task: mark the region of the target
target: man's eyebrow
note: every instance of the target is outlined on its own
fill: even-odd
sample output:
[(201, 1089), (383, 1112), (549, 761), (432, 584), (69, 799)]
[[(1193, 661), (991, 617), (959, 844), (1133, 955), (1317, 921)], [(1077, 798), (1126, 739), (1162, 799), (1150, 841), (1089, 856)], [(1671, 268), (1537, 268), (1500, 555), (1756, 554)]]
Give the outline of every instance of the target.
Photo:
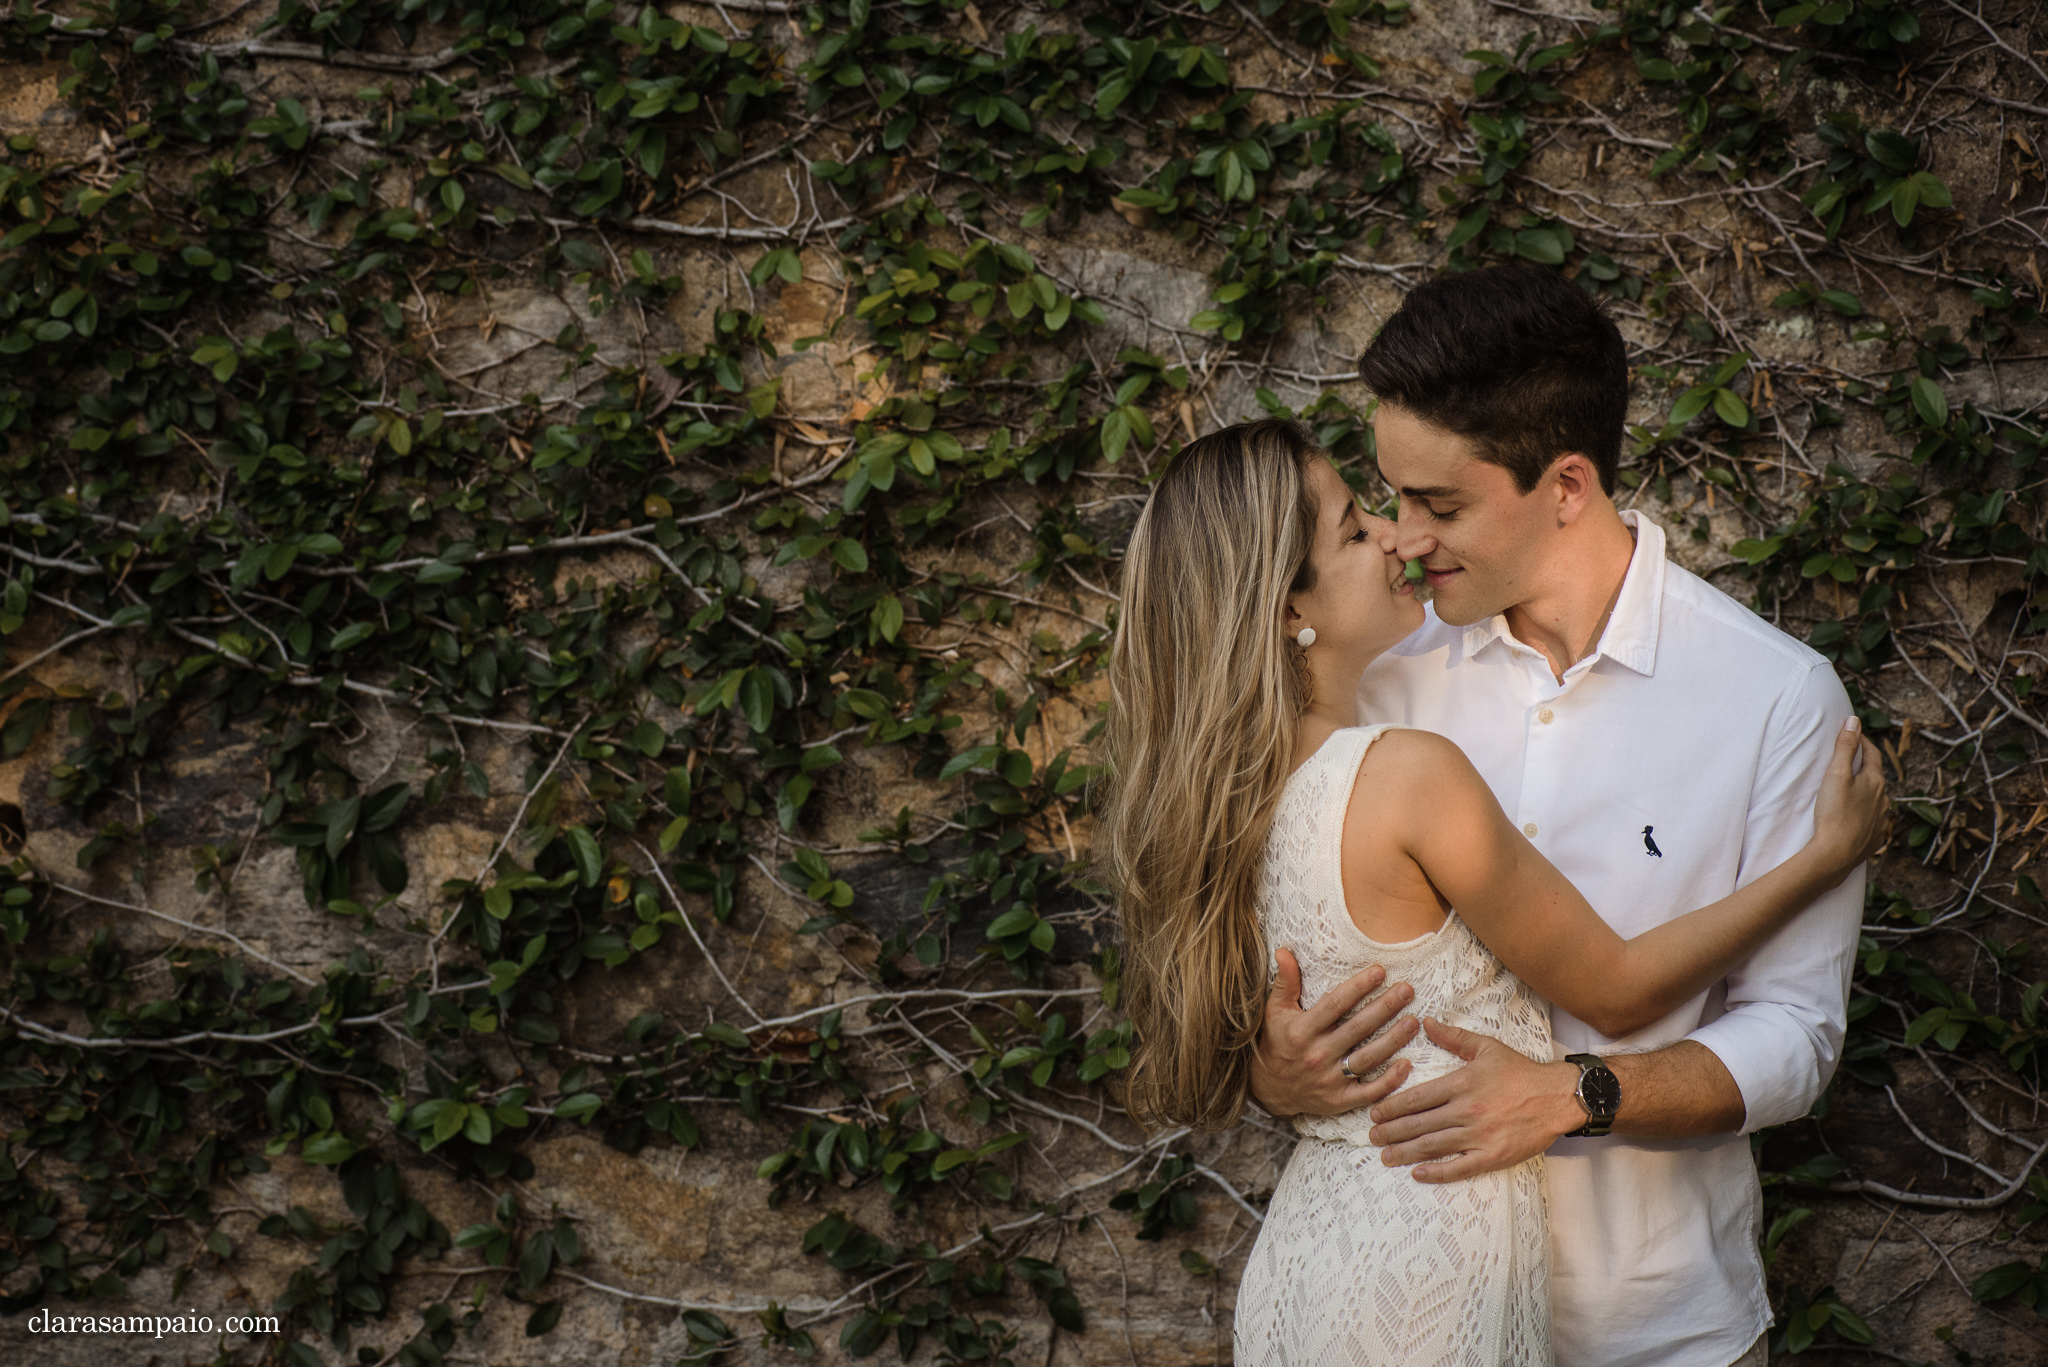
[(1401, 496), (1407, 498), (1426, 499), (1446, 499), (1460, 496), (1461, 490), (1453, 486), (1403, 486), (1398, 490)]

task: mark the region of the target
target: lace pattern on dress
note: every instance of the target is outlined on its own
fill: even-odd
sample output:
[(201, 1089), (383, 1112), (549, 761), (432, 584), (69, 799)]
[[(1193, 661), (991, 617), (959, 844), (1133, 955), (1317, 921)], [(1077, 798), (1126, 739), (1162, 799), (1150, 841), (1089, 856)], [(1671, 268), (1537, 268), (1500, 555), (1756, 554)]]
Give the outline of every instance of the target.
[[(1237, 1364), (1339, 1364), (1354, 1367), (1535, 1367), (1551, 1362), (1545, 1186), (1541, 1158), (1465, 1182), (1437, 1185), (1417, 1182), (1409, 1169), (1386, 1167), (1369, 1139), (1370, 1120), (1363, 1114), (1297, 1118), (1298, 1145), (1276, 1189), (1240, 1285), (1233, 1326)], [(1277, 807), (1260, 880), (1260, 907), (1270, 951), (1291, 947), (1302, 966), (1304, 1007), (1369, 963), (1384, 965), (1388, 983), (1407, 982), (1416, 990), (1412, 1011), (1500, 1039), (1535, 1059), (1551, 1058), (1547, 1007), (1476, 939), (1455, 912), (1432, 934), (1396, 945), (1377, 944), (1359, 931), (1345, 907), (1341, 871), (1341, 831), (1358, 768), (1369, 745), (1390, 727), (1340, 729), (1290, 777)], [(1460, 1059), (1419, 1036), (1396, 1055), (1412, 1060), (1411, 1085), (1460, 1067)]]

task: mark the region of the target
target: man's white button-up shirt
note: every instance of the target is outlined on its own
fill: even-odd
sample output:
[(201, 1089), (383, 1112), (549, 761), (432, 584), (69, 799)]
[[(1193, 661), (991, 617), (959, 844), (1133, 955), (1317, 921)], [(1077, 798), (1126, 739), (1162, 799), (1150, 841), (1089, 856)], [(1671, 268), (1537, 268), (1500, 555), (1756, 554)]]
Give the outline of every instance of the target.
[[(1837, 732), (1851, 712), (1846, 693), (1825, 659), (1667, 558), (1662, 528), (1629, 510), (1638, 545), (1598, 648), (1556, 680), (1545, 657), (1510, 634), (1504, 617), (1459, 629), (1434, 616), (1364, 674), (1358, 700), (1361, 723), (1395, 722), (1436, 732), (1458, 743), (1487, 781), (1509, 817), (1625, 938), (1727, 895), (1793, 854), (1811, 836), (1813, 803)], [(1559, 1367), (1727, 1367), (1772, 1323), (1758, 1246), (1761, 1199), (1748, 1141), (1741, 1134), (1689, 1140), (1561, 1139), (1548, 1153), (1556, 1342)], [(1803, 1117), (1834, 1072), (1844, 1036), (1847, 991), (1861, 920), (1864, 881), (1860, 871), (1794, 921), (1714, 987), (1652, 1026), (1617, 1041), (1553, 1007), (1556, 1054), (1643, 1052), (1691, 1038), (1713, 1051), (1738, 1084), (1746, 1107), (1745, 1132)]]

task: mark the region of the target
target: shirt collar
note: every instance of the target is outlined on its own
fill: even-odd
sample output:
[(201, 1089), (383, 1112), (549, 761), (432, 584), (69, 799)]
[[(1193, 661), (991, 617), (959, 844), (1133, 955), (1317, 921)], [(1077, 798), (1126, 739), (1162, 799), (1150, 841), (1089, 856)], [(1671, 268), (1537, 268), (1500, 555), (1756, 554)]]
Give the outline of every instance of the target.
[[(1620, 512), (1621, 520), (1635, 532), (1635, 548), (1609, 620), (1593, 652), (1567, 671), (1568, 676), (1588, 668), (1596, 659), (1609, 658), (1645, 676), (1654, 675), (1666, 566), (1664, 529), (1634, 508)], [(1511, 650), (1534, 653), (1531, 648), (1513, 637), (1504, 614), (1496, 614), (1492, 619), (1466, 627), (1464, 638), (1465, 656), (1470, 658), (1497, 641)]]

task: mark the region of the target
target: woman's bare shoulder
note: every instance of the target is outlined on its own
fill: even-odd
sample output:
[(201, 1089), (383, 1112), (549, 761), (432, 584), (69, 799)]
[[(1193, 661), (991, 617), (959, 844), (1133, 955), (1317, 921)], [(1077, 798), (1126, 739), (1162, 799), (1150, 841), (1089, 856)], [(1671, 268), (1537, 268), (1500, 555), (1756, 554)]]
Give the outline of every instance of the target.
[(1425, 730), (1398, 727), (1384, 733), (1368, 748), (1358, 774), (1354, 797), (1366, 797), (1370, 806), (1381, 813), (1398, 814), (1404, 828), (1412, 817), (1429, 822), (1448, 816), (1470, 817), (1474, 803), (1481, 809), (1494, 804), (1491, 791), (1463, 751), (1450, 738)]
[(1404, 728), (1386, 732), (1369, 748), (1354, 790), (1354, 812), (1377, 832), (1373, 838), (1389, 842), (1426, 869), (1438, 868), (1446, 861), (1476, 863), (1499, 835), (1503, 821), (1497, 799), (1466, 755), (1452, 740), (1433, 732)]
[(1466, 755), (1453, 741), (1437, 733), (1415, 728), (1394, 727), (1381, 734), (1367, 750), (1361, 768), (1361, 776), (1369, 774), (1381, 783), (1436, 785), (1478, 776)]

